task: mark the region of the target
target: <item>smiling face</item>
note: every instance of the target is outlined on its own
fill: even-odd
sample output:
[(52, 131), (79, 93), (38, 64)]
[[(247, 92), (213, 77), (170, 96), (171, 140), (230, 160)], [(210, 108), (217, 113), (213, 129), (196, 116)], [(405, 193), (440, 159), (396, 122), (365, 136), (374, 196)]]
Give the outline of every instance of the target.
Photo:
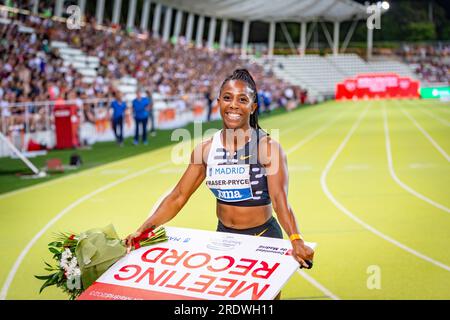
[(224, 123), (224, 127), (228, 129), (243, 129), (245, 130), (249, 128), (250, 118), (251, 113), (255, 111), (257, 104), (254, 102), (255, 98), (255, 93), (247, 84), (247, 83), (241, 80), (228, 80), (222, 88), (218, 100), (218, 104), (220, 108), (220, 112)]

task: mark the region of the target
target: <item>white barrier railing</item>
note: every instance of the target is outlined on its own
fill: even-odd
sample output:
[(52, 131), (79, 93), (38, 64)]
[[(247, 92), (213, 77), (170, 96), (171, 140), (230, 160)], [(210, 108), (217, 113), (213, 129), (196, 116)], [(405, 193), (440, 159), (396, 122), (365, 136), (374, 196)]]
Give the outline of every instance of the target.
[[(111, 127), (111, 110), (110, 106), (112, 99), (78, 99), (74, 100), (62, 100), (3, 104), (1, 109), (0, 132), (18, 149), (22, 151), (28, 151), (30, 140), (49, 149), (55, 148), (56, 142), (56, 137), (54, 112), (55, 106), (72, 106), (74, 119), (78, 126), (78, 134), (81, 145), (90, 144), (99, 141), (113, 141), (114, 137)], [(153, 99), (153, 121), (156, 129), (172, 129), (183, 126), (194, 121), (205, 121), (207, 114), (207, 101), (202, 95), (187, 95), (185, 96), (159, 98)], [(124, 137), (133, 136), (135, 127), (131, 100), (125, 100), (127, 106), (124, 119)], [(0, 157), (11, 155), (11, 150), (4, 143), (0, 141)], [(216, 106), (211, 118), (216, 119), (220, 117)], [(149, 121), (148, 129), (152, 127), (153, 122)]]

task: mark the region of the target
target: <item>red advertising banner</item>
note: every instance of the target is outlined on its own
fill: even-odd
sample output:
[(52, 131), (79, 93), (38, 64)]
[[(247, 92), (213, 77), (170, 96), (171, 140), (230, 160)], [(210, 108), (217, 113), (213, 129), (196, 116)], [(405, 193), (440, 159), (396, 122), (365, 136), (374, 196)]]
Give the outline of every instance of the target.
[(336, 100), (342, 100), (351, 99), (355, 100), (364, 99), (397, 99), (401, 98), (414, 99), (418, 99), (420, 96), (419, 88), (420, 84), (419, 82), (408, 77), (400, 77), (399, 75), (392, 73), (379, 73), (377, 74), (365, 74), (359, 75), (355, 78), (351, 78), (347, 79), (343, 82), (336, 85)]
[[(292, 247), (288, 240), (259, 237), (236, 234), (170, 227), (166, 227), (169, 241), (143, 247), (132, 252), (117, 262), (80, 296), (78, 300), (152, 300), (156, 299), (167, 300), (207, 299), (211, 300), (272, 300), (300, 266), (291, 255)], [(316, 243), (305, 243), (314, 249)]]

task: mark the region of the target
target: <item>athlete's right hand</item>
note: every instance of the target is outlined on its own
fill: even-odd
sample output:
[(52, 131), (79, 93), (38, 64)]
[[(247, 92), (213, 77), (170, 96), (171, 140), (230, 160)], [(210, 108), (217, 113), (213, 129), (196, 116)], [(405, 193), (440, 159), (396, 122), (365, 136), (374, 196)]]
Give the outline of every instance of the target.
[(303, 240), (294, 240), (296, 241), (292, 241), (293, 250), (292, 254), (294, 258), (298, 261), (302, 269), (303, 268), (310, 269), (312, 266), (312, 264), (314, 256), (314, 250), (308, 246), (304, 244)]
[(127, 249), (127, 254), (131, 252), (134, 241), (135, 238), (139, 237), (142, 233), (143, 232), (137, 231), (131, 234), (127, 237), (126, 237), (124, 241), (125, 241), (125, 245)]

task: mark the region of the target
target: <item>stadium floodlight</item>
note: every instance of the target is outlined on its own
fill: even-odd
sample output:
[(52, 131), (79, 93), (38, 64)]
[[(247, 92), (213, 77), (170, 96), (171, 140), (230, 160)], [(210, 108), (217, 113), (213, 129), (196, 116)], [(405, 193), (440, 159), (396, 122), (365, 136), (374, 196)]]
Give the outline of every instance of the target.
[(382, 9), (384, 10), (388, 10), (390, 7), (390, 6), (389, 2), (385, 1), (384, 0), (381, 4)]

